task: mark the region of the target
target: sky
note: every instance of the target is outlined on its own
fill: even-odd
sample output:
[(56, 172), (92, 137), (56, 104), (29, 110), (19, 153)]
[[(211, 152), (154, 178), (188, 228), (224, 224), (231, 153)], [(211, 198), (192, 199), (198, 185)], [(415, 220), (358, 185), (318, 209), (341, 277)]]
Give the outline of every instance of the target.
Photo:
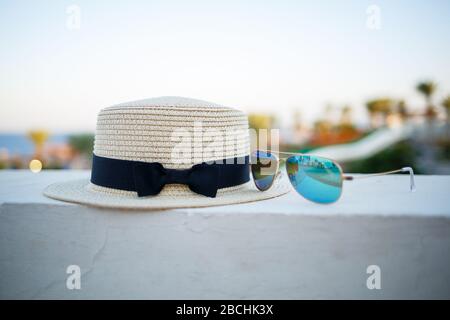
[(110, 1), (0, 0), (0, 132), (24, 132), (31, 129), (44, 128), (53, 132), (94, 131), (97, 112), (105, 107), (126, 101), (167, 95), (197, 98), (239, 108), (247, 112), (272, 113), (287, 123), (296, 108), (307, 122), (321, 117), (327, 104), (338, 107), (348, 104), (354, 108), (356, 121), (366, 121), (365, 100), (382, 96), (405, 100), (413, 108), (423, 107), (423, 98), (414, 90), (418, 80), (434, 80), (439, 86), (435, 98), (437, 102), (450, 92), (450, 0), (414, 1), (410, 0), (370, 1), (358, 0), (330, 1)]

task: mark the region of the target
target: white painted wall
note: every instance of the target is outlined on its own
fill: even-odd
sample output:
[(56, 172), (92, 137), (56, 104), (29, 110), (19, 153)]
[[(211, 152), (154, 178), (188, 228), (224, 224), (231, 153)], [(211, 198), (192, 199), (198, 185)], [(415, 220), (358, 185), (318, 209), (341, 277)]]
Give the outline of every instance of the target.
[[(417, 193), (408, 193), (408, 176), (393, 176), (350, 182), (345, 185), (345, 193), (339, 204), (323, 206), (307, 202), (293, 192), (280, 198), (254, 203), (210, 208), (147, 212), (134, 212), (103, 210), (58, 202), (41, 196), (41, 191), (48, 183), (85, 176), (90, 173), (73, 171), (45, 172), (35, 175), (28, 172), (0, 171), (0, 298), (42, 298), (95, 299), (104, 298), (195, 299), (368, 298), (450, 298), (450, 223), (449, 176), (417, 176)], [(66, 267), (73, 264), (81, 266), (81, 290), (67, 290), (66, 285)], [(366, 286), (366, 267), (374, 264), (381, 267), (381, 290), (369, 290)]]

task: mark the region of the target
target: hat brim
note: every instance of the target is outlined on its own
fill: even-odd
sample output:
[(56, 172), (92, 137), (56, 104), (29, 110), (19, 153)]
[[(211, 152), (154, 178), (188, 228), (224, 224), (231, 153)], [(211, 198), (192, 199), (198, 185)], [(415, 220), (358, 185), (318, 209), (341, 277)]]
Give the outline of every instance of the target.
[(119, 194), (95, 191), (88, 187), (90, 183), (89, 179), (79, 180), (55, 183), (47, 187), (44, 191), (44, 195), (53, 199), (98, 207), (124, 209), (134, 209), (139, 210), (152, 209), (194, 208), (226, 205), (258, 201), (277, 197), (286, 194), (291, 190), (289, 183), (283, 179), (276, 182), (269, 190), (262, 192), (256, 189), (252, 181), (238, 189), (222, 193), (219, 190), (218, 194), (215, 198), (211, 198), (190, 192), (178, 195), (159, 195), (139, 198), (135, 195)]

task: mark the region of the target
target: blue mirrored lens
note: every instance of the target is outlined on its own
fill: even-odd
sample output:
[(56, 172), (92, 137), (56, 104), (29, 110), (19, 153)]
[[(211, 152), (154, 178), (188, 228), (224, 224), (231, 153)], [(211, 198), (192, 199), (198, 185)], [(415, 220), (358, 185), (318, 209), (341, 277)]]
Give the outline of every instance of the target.
[(320, 157), (305, 155), (289, 157), (286, 162), (286, 167), (289, 179), (291, 183), (297, 192), (308, 200), (320, 203), (332, 203), (339, 199), (342, 191), (342, 172), (338, 165), (333, 161)]
[(270, 153), (262, 151), (254, 151), (251, 156), (251, 169), (254, 182), (257, 188), (262, 191), (268, 190), (271, 186), (275, 177), (278, 166), (278, 161), (276, 157)]

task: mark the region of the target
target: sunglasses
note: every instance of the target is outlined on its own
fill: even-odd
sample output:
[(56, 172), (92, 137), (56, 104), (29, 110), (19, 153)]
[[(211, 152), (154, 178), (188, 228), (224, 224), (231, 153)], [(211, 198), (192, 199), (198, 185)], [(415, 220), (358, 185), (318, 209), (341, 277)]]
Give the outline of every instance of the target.
[[(281, 159), (285, 161), (285, 166), (288, 178), (291, 184), (298, 194), (311, 201), (322, 204), (334, 203), (341, 197), (344, 180), (351, 181), (357, 179), (365, 178), (403, 172), (408, 172), (410, 176), (410, 191), (415, 191), (414, 173), (412, 168), (406, 167), (396, 170), (371, 174), (354, 176), (344, 175), (341, 166), (333, 160), (313, 155), (284, 152), (275, 152), (278, 154), (287, 156)], [(267, 192), (280, 175), (280, 159), (273, 152), (265, 150), (256, 150), (251, 155), (251, 170), (254, 182), (258, 190)]]

